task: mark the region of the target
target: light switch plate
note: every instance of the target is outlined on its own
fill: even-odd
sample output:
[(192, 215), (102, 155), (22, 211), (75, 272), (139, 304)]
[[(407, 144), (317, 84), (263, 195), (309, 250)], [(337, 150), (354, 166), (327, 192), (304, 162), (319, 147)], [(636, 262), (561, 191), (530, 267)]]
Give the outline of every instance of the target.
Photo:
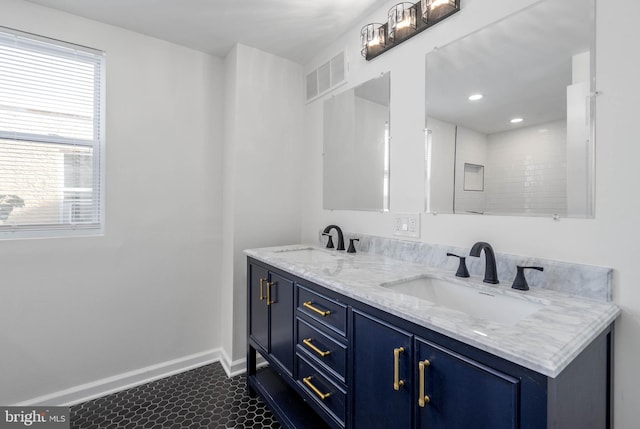
[(399, 236), (414, 237), (420, 237), (420, 215), (417, 213), (413, 214), (395, 214), (394, 217), (393, 235)]

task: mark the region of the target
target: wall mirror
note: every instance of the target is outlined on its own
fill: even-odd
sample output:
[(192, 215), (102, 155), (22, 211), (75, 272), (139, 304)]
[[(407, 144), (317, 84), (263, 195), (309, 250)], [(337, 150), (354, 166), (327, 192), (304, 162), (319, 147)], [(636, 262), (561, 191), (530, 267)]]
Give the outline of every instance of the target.
[(333, 96), (324, 101), (323, 140), (323, 208), (329, 209), (381, 211), (389, 211), (389, 157), (390, 73), (388, 72), (379, 77), (368, 81), (348, 90)]
[[(544, 0), (426, 55), (426, 101), (425, 166), (426, 212), (453, 213), (577, 217), (594, 217), (594, 64), (595, 4), (593, 0)], [(483, 166), (483, 185), (464, 186), (473, 177), (469, 165)]]

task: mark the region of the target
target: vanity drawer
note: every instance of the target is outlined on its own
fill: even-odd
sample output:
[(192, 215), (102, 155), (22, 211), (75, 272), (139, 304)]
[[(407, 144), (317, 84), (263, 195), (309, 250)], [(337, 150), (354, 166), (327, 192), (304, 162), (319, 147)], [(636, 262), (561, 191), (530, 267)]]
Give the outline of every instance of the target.
[(297, 363), (298, 375), (297, 383), (302, 387), (309, 397), (313, 398), (314, 402), (319, 405), (321, 409), (330, 415), (343, 426), (345, 421), (346, 413), (346, 390), (339, 387), (326, 376), (309, 362), (305, 360), (302, 356), (298, 355)]
[(347, 354), (347, 347), (300, 318), (297, 318), (297, 345), (298, 353), (303, 354), (329, 371), (337, 378), (344, 383), (345, 381)]
[(308, 289), (298, 284), (298, 290), (297, 307), (299, 311), (316, 320), (322, 324), (338, 332), (343, 336), (346, 336), (347, 318), (347, 306), (336, 301)]

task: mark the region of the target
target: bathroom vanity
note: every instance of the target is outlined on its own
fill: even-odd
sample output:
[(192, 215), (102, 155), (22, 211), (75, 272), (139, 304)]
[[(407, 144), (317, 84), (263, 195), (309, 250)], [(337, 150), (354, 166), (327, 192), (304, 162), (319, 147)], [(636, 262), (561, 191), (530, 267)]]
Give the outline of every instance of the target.
[[(260, 395), (285, 427), (380, 428), (508, 428), (535, 429), (608, 428), (612, 426), (611, 387), (613, 324), (621, 311), (612, 303), (537, 288), (524, 292), (511, 290), (509, 281), (489, 286), (476, 279), (456, 279), (453, 273), (370, 253), (347, 254), (313, 246), (298, 245), (248, 250), (247, 276), (248, 334), (247, 380), (249, 391)], [(269, 365), (256, 365), (258, 353)]]

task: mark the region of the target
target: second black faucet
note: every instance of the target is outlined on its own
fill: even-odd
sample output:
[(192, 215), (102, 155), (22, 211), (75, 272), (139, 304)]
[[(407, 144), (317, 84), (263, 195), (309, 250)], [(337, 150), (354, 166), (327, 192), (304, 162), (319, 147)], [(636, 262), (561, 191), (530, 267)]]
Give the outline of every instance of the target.
[(327, 248), (333, 248), (333, 244), (330, 233), (331, 229), (335, 229), (338, 235), (338, 244), (336, 250), (345, 250), (344, 243), (344, 237), (341, 228), (336, 225), (328, 225), (323, 231), (323, 235), (328, 236), (330, 237), (330, 238), (327, 244)]
[(478, 242), (473, 245), (470, 251), (470, 256), (479, 257), (482, 250), (484, 250), (485, 256), (485, 269), (484, 282), (492, 284), (498, 284), (499, 282), (497, 274), (495, 255), (493, 250), (490, 244), (486, 242)]

